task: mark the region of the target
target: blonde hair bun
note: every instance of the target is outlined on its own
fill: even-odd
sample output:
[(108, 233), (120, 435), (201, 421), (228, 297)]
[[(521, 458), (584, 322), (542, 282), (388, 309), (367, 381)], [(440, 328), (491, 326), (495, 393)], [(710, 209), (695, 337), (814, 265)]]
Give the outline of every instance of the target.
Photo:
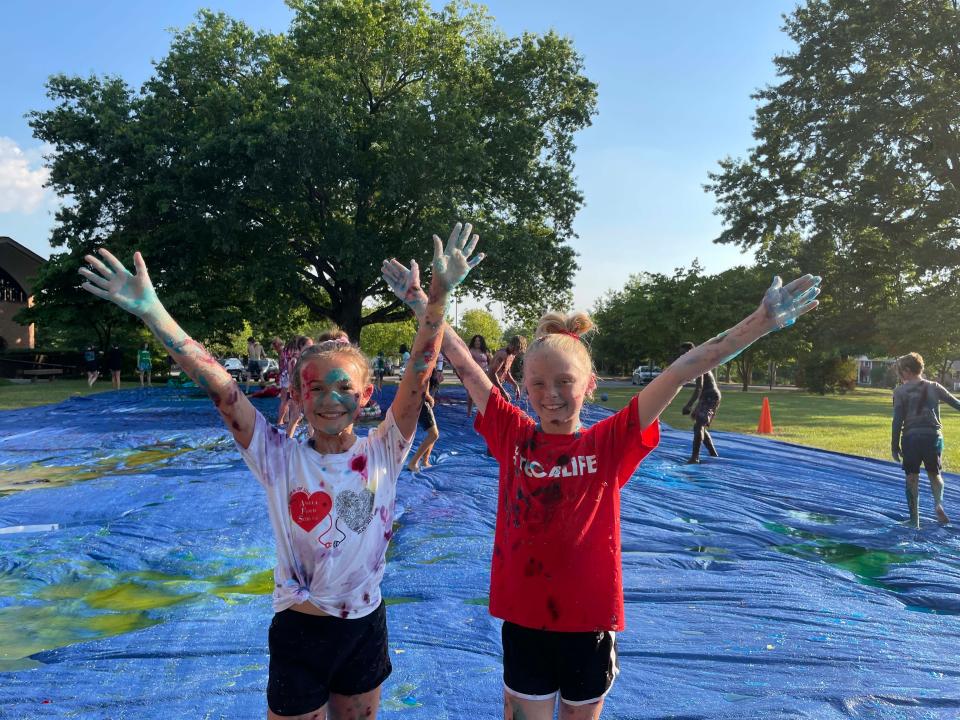
[(580, 311), (575, 313), (565, 314), (558, 312), (548, 312), (541, 317), (536, 330), (536, 338), (542, 338), (552, 334), (570, 334), (581, 337), (595, 329), (595, 324), (587, 313)]

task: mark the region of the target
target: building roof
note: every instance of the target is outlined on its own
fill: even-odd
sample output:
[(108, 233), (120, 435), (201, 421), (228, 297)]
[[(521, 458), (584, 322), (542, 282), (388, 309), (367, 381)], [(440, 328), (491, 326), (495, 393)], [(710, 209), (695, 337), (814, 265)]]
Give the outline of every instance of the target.
[(23, 254), (35, 262), (39, 265), (45, 262), (45, 259), (32, 251), (28, 248), (7, 236), (0, 236), (0, 247), (7, 245)]

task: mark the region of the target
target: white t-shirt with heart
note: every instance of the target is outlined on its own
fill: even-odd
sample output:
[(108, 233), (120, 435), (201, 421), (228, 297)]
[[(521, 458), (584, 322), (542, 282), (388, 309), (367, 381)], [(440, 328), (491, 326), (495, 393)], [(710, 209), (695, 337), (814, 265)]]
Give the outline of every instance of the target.
[(380, 583), (384, 572), (386, 551), (391, 537), (397, 480), (413, 439), (403, 437), (389, 409), (383, 422), (344, 453), (322, 455), (309, 445), (286, 437), (257, 412), (253, 438), (247, 450), (237, 445), (243, 458), (266, 491), (269, 514), (275, 537), (277, 560), (274, 576), (273, 608), (276, 613), (307, 600), (326, 613), (344, 618), (360, 618), (372, 612), (381, 604)]

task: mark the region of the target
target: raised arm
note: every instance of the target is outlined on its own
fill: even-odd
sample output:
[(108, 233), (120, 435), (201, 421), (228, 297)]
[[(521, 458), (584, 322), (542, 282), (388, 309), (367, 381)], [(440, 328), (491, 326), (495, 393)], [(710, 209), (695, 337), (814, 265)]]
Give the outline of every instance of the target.
[(653, 423), (670, 403), (684, 384), (702, 375), (709, 370), (734, 358), (755, 341), (769, 333), (792, 325), (798, 317), (814, 309), (819, 304), (815, 299), (819, 292), (820, 278), (808, 274), (783, 287), (780, 278), (776, 277), (764, 297), (758, 309), (734, 327), (679, 357), (637, 395), (639, 421), (642, 429)]
[(434, 370), (444, 336), (445, 314), (449, 295), (484, 257), (482, 253), (469, 259), (479, 239), (477, 235), (472, 235), (472, 225), (456, 223), (450, 235), (445, 250), (439, 237), (434, 234), (434, 256), (429, 297), (423, 292), (419, 280), (419, 269), (414, 261), (402, 277), (395, 277), (386, 271), (397, 261), (384, 261), (384, 276), (391, 288), (414, 310), (418, 320), (418, 330), (407, 366), (391, 407), (398, 427), (405, 437), (411, 437), (415, 431), (423, 398), (428, 391), (430, 377)]
[(255, 410), (247, 398), (239, 389), (228, 372), (210, 355), (202, 345), (189, 337), (167, 312), (157, 297), (141, 254), (137, 252), (133, 256), (135, 273), (131, 274), (120, 261), (104, 248), (97, 250), (103, 261), (92, 255), (84, 257), (90, 266), (79, 271), (87, 280), (82, 287), (93, 295), (112, 302), (141, 319), (162, 343), (167, 351), (184, 372), (211, 397), (225, 425), (242, 447), (248, 447), (252, 438), (255, 421)]
[[(477, 364), (463, 340), (445, 324), (442, 342), (442, 351), (448, 362), (452, 365), (464, 386), (481, 413), (485, 411), (492, 384), (485, 371)], [(417, 317), (419, 323), (423, 324), (425, 310), (427, 306), (427, 296), (419, 286), (416, 263), (412, 262), (409, 270), (396, 259), (383, 262), (382, 274), (385, 280), (397, 296), (404, 301)]]

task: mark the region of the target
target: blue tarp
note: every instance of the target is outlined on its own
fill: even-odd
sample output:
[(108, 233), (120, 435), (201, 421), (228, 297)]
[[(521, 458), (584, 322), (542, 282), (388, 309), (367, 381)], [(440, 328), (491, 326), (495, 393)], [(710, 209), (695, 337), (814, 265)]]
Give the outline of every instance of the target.
[[(621, 671), (603, 715), (610, 718), (958, 718), (960, 708), (960, 530), (933, 522), (928, 492), (922, 494), (923, 527), (919, 532), (900, 525), (906, 510), (901, 472), (894, 464), (822, 452), (751, 437), (716, 432), (721, 459), (686, 467), (690, 432), (665, 429), (661, 444), (623, 490), (622, 515), (627, 628), (619, 637)], [(79, 397), (55, 406), (0, 413), (0, 718), (264, 718), (273, 547), (262, 491), (242, 462), (208, 400), (163, 388)], [(496, 467), (466, 418), (462, 389), (443, 387), (437, 413), (441, 434), (436, 468), (400, 479), (397, 524), (384, 583), (395, 672), (384, 687), (382, 718), (483, 720), (502, 717), (499, 623), (487, 613), (488, 574), (496, 507)], [(947, 509), (960, 514), (957, 476), (947, 475)], [(276, 399), (255, 401), (268, 417), (275, 416)], [(593, 405), (583, 419), (592, 423), (609, 412)]]

